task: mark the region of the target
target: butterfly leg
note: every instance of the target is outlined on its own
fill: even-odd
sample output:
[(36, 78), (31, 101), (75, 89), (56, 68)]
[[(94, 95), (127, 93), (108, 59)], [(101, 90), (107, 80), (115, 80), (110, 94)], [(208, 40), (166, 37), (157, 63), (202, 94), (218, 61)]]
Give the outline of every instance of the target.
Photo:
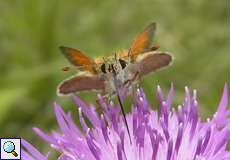
[[(126, 85), (131, 86), (131, 90), (132, 98), (135, 104), (135, 102), (137, 97), (136, 92), (139, 87), (140, 80), (141, 76), (140, 78), (140, 73), (138, 72), (136, 72), (134, 76), (130, 79), (125, 82), (124, 85)], [(133, 83), (134, 82), (136, 83)]]
[(96, 112), (100, 114), (103, 112), (103, 103), (107, 105), (111, 99), (111, 96), (108, 94), (102, 96), (96, 100), (97, 107), (96, 108)]
[(139, 79), (140, 77), (140, 76), (139, 72), (136, 72), (134, 76), (130, 79), (129, 79), (124, 82), (124, 86), (128, 85), (126, 84), (131, 85), (132, 81), (133, 83), (134, 81)]

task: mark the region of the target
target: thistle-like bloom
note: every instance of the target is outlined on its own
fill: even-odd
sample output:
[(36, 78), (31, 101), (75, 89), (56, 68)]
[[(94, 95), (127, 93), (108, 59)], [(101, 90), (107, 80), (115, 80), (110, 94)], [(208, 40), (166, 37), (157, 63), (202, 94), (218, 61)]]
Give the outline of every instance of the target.
[[(227, 84), (225, 85), (223, 95), (216, 113), (212, 117), (203, 123), (198, 115), (198, 104), (195, 90), (191, 97), (188, 88), (185, 88), (185, 99), (183, 104), (178, 106), (178, 111), (171, 107), (173, 98), (173, 85), (165, 98), (160, 87), (157, 88), (157, 95), (160, 102), (160, 114), (156, 111), (154, 111), (146, 99), (142, 89), (137, 89), (135, 102), (132, 106), (132, 111), (126, 115), (131, 136), (131, 142), (126, 129), (123, 118), (119, 113), (120, 108), (112, 103), (107, 104), (100, 96), (99, 101), (100, 105), (103, 109), (103, 113), (99, 116), (95, 111), (94, 106), (85, 104), (82, 100), (73, 95), (73, 99), (78, 106), (79, 114), (79, 118), (81, 123), (82, 131), (74, 124), (70, 113), (65, 113), (58, 104), (55, 104), (55, 113), (61, 132), (54, 131), (49, 136), (37, 128), (33, 128), (35, 132), (46, 141), (61, 154), (58, 160), (230, 160), (230, 151), (227, 150), (227, 145), (230, 134), (230, 110), (226, 109), (228, 102)], [(29, 160), (34, 159), (41, 160), (47, 160), (48, 158), (37, 151), (34, 147), (24, 140), (22, 142), (24, 148), (22, 155), (22, 160)], [(87, 125), (83, 117), (83, 113), (87, 117), (91, 125)]]

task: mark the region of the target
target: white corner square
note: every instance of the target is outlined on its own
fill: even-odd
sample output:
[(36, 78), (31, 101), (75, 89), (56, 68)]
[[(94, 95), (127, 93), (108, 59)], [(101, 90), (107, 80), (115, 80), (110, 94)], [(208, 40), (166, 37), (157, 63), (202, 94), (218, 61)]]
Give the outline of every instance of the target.
[(20, 160), (21, 158), (21, 139), (19, 138), (0, 138), (1, 149), (0, 160)]

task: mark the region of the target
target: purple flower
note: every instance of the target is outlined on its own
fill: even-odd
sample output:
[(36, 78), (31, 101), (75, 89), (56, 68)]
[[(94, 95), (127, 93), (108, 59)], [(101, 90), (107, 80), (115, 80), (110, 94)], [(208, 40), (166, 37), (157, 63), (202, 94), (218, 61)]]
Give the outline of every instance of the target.
[[(78, 106), (80, 120), (82, 131), (75, 125), (70, 113), (65, 113), (58, 104), (55, 103), (55, 113), (61, 132), (53, 131), (49, 136), (37, 128), (33, 128), (35, 132), (46, 141), (51, 144), (51, 147), (57, 150), (61, 154), (58, 160), (230, 160), (230, 151), (227, 150), (227, 145), (230, 134), (230, 110), (226, 109), (228, 102), (228, 98), (227, 85), (225, 85), (223, 95), (216, 113), (213, 117), (204, 122), (202, 122), (198, 114), (198, 104), (195, 89), (191, 97), (187, 86), (185, 89), (185, 99), (183, 104), (178, 106), (178, 111), (171, 107), (173, 98), (173, 87), (172, 85), (166, 98), (164, 97), (161, 89), (158, 85), (157, 91), (157, 95), (160, 102), (160, 114), (156, 111), (154, 111), (146, 99), (143, 91), (139, 88), (136, 92), (135, 102), (132, 107), (132, 111), (126, 115), (131, 135), (131, 143), (122, 117), (119, 113), (120, 111), (119, 106), (114, 105), (113, 102), (107, 104), (99, 95), (99, 101), (100, 105), (103, 109), (103, 113), (100, 115), (97, 114), (94, 106), (85, 104), (79, 97), (73, 96), (73, 99)], [(47, 160), (48, 158), (40, 153), (27, 142), (23, 139), (22, 143), (24, 148), (22, 152), (22, 160)], [(92, 127), (87, 124), (83, 118), (83, 114), (87, 117)]]

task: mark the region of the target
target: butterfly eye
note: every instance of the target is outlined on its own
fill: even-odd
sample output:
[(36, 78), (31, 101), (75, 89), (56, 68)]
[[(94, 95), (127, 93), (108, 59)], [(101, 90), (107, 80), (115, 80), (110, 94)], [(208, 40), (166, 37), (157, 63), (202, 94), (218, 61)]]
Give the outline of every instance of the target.
[(106, 67), (104, 62), (101, 66), (101, 71), (104, 73), (106, 73)]
[(119, 59), (119, 62), (123, 70), (127, 65), (127, 62), (121, 59)]

